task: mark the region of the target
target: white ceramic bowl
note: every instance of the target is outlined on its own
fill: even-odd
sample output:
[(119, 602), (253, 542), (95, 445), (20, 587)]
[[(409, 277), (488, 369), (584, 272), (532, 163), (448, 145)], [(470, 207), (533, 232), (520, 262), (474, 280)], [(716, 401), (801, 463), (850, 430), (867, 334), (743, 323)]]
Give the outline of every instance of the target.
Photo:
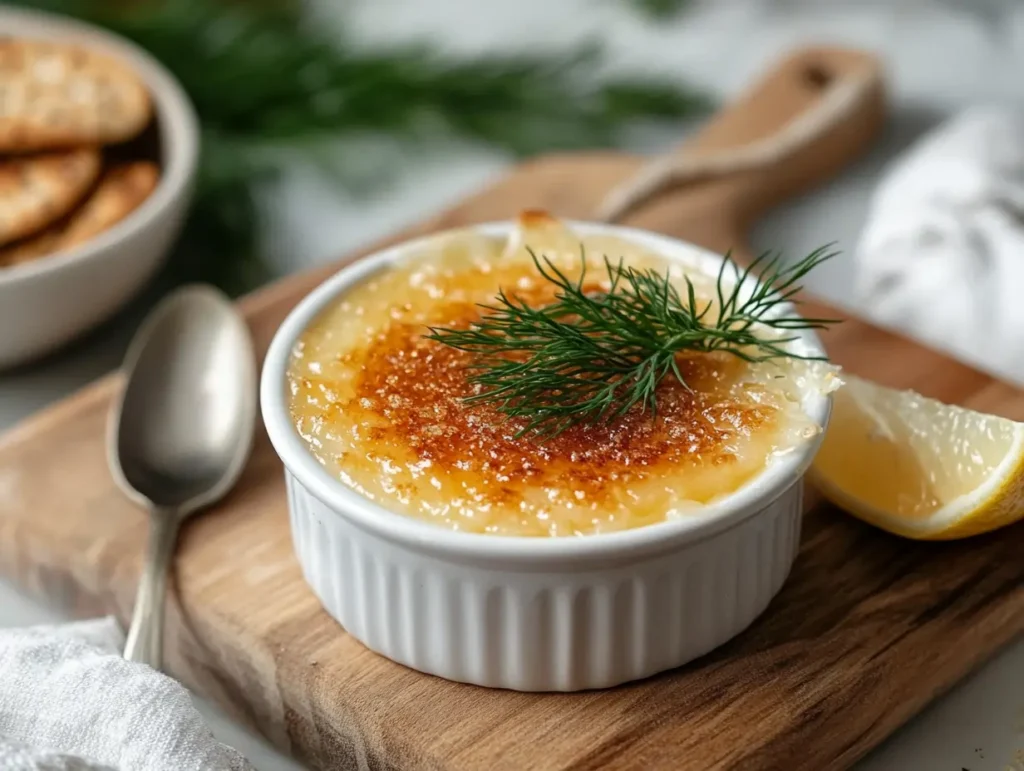
[(153, 100), (161, 139), (161, 180), (152, 195), (123, 221), (75, 249), (0, 270), (0, 369), (33, 359), (51, 351), (108, 318), (140, 290), (160, 266), (178, 232), (190, 199), (199, 148), (198, 120), (186, 94), (162, 65), (135, 45), (92, 26), (48, 14), (0, 7), (0, 31), (6, 35), (20, 35), (41, 39), (70, 40), (108, 52), (128, 62), (147, 84)]
[[(815, 439), (775, 460), (758, 478), (696, 516), (614, 533), (558, 538), (509, 537), (457, 532), (388, 511), (354, 492), (324, 470), (307, 449), (290, 422), (286, 398), (286, 372), (293, 345), (312, 320), (341, 294), (374, 272), (421, 250), (423, 239), (373, 255), (339, 272), (304, 299), (282, 323), (266, 356), (261, 383), (262, 411), (272, 444), (284, 463), (294, 545), (305, 577), (327, 611), (368, 648), (409, 667), (456, 681), (528, 691), (568, 691), (611, 686), (682, 665), (735, 637), (763, 611), (785, 581), (798, 548), (802, 511), (802, 477), (819, 444)], [(722, 258), (691, 245), (635, 229), (569, 222), (577, 232), (614, 234), (639, 243), (666, 257), (717, 272)], [(815, 392), (806, 396), (804, 408), (824, 427), (831, 399)], [(805, 352), (822, 350), (814, 334), (806, 331), (797, 345)], [(487, 235), (508, 235), (512, 222), (478, 226)]]

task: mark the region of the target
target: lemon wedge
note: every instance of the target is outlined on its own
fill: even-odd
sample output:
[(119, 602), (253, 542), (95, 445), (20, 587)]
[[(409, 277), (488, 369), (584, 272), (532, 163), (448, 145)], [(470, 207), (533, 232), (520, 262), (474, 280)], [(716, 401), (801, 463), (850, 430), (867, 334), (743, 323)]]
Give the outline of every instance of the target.
[(946, 404), (913, 392), (890, 389), (844, 374), (845, 385), (835, 393), (830, 423), (808, 478), (833, 503), (869, 523), (895, 534), (921, 540), (948, 540), (987, 532), (1024, 518), (1024, 424)]

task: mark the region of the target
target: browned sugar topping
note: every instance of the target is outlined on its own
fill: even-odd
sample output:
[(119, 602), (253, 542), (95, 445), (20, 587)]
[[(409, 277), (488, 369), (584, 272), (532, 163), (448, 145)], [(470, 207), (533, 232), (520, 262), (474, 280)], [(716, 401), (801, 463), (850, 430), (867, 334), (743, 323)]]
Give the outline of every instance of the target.
[[(514, 435), (525, 424), (508, 418), (486, 403), (465, 404), (463, 398), (479, 391), (468, 380), (466, 367), (472, 356), (424, 337), (424, 327), (401, 322), (393, 324), (363, 349), (342, 356), (343, 364), (358, 368), (354, 399), (328, 403), (324, 418), (331, 422), (331, 411), (341, 411), (363, 427), (364, 438), (382, 446), (408, 448), (420, 462), (428, 461), (435, 473), (457, 471), (480, 477), (476, 503), (515, 504), (526, 488), (564, 483), (570, 474), (573, 489), (590, 503), (599, 503), (609, 487), (680, 472), (683, 468), (734, 463), (734, 443), (741, 437), (776, 421), (776, 409), (752, 399), (747, 386), (736, 383), (745, 365), (735, 358), (704, 355), (680, 360), (681, 369), (692, 391), (670, 378), (662, 382), (657, 391), (658, 418), (635, 410), (610, 423), (577, 426), (544, 441)], [(451, 323), (467, 324), (479, 315), (474, 307), (448, 305), (442, 315)], [(330, 383), (317, 384), (306, 378), (304, 388), (315, 390), (329, 389)]]

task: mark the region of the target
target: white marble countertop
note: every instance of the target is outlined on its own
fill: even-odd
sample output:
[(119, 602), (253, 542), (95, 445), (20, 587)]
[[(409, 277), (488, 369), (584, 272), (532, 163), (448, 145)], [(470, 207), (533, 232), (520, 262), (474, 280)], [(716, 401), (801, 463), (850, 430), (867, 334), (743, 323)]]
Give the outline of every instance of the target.
[[(824, 0), (809, 6), (793, 0), (737, 0), (695, 4), (689, 15), (672, 24), (649, 25), (622, 11), (615, 0), (566, 0), (559, 4), (535, 0), (512, 3), (478, 3), (471, 0), (440, 0), (427, 4), (406, 0), (357, 3), (353, 29), (366, 39), (427, 35), (445, 40), (454, 52), (520, 47), (525, 40), (544, 48), (599, 36), (606, 37), (613, 63), (682, 73), (727, 99), (787, 49), (803, 42), (833, 42), (869, 48), (882, 54), (890, 69), (894, 113), (884, 136), (870, 155), (826, 187), (773, 213), (753, 233), (754, 246), (796, 253), (831, 240), (850, 251), (863, 224), (875, 178), (889, 159), (945, 115), (979, 101), (1024, 102), (1019, 76), (1024, 64), (1024, 5), (1006, 1), (961, 0), (942, 3), (852, 3)], [(282, 273), (327, 260), (425, 216), (485, 183), (504, 168), (508, 160), (473, 147), (454, 146), (411, 162), (397, 187), (360, 202), (339, 198), (309, 172), (299, 169), (266, 198), (275, 263)], [(900, 730), (856, 766), (859, 771), (1024, 771), (1024, 640), (1018, 641)], [(32, 367), (0, 375), (0, 429), (7, 426), (117, 366), (132, 328), (151, 300), (145, 297), (100, 330), (60, 354)], [(201, 702), (218, 738), (244, 752), (261, 771), (301, 767)], [(54, 614), (0, 582), (0, 626), (18, 626), (55, 620)], [(847, 291), (856, 265), (844, 257), (817, 274), (811, 288), (839, 305), (856, 306)], [(653, 153), (682, 137), (680, 131), (638, 138), (631, 149)]]

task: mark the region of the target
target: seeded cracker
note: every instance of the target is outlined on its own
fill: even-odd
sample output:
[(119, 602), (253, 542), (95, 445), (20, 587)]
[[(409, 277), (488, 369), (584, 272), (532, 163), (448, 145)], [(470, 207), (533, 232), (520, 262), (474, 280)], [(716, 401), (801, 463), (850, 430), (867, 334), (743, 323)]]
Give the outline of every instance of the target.
[(101, 165), (100, 152), (87, 148), (66, 152), (57, 152), (31, 156), (0, 159), (0, 244), (5, 244), (32, 234), (51, 224), (69, 212), (90, 188), (98, 176)]
[(156, 165), (149, 162), (134, 162), (114, 166), (105, 172), (93, 194), (66, 220), (24, 241), (0, 249), (0, 267), (22, 263), (77, 246), (116, 224), (138, 207), (154, 191), (160, 174)]
[(135, 73), (117, 60), (96, 51), (69, 44), (0, 37), (0, 152), (22, 152), (81, 145), (102, 144), (125, 141), (139, 134), (150, 120), (151, 106), (147, 90)]

